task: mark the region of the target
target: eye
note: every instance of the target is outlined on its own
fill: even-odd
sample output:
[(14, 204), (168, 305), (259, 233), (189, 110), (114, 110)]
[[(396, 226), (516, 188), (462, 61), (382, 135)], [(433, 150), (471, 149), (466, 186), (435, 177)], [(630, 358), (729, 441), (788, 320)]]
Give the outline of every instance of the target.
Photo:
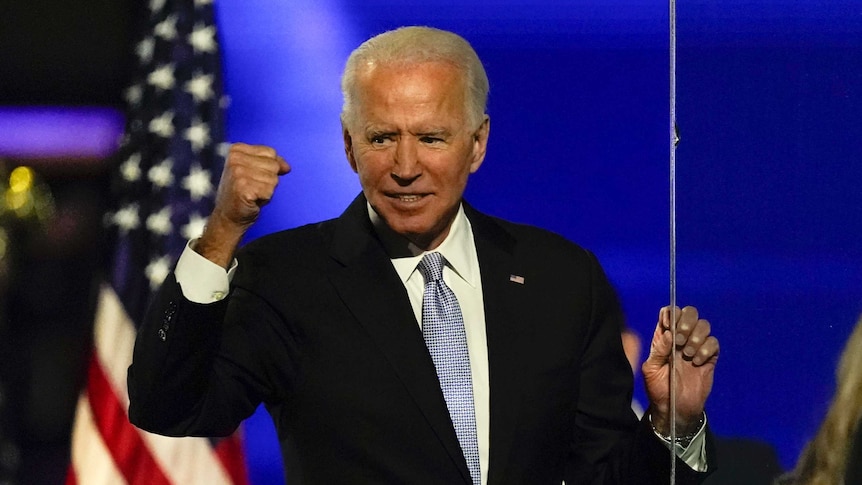
[(421, 143), (432, 144), (441, 143), (444, 141), (442, 138), (430, 136), (424, 136), (420, 138)]
[(383, 145), (391, 141), (393, 137), (391, 134), (387, 134), (374, 134), (369, 137), (369, 141), (371, 145), (379, 146)]

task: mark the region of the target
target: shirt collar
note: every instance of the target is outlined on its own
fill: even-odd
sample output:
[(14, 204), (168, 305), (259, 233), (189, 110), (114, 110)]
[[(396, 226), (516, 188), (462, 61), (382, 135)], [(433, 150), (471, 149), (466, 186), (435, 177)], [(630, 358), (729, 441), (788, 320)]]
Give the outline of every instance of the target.
[(399, 246), (403, 246), (403, 238), (387, 230), (385, 223), (368, 203), (368, 213), (372, 223), (377, 230), (378, 235), (383, 243), (402, 282), (406, 283), (416, 269), (423, 256), (429, 252), (438, 252), (442, 254), (450, 268), (469, 285), (475, 289), (478, 285), (478, 260), (471, 225), (461, 205), (443, 242), (436, 248), (430, 251), (422, 251), (414, 255), (408, 254), (401, 256), (405, 251), (394, 250)]

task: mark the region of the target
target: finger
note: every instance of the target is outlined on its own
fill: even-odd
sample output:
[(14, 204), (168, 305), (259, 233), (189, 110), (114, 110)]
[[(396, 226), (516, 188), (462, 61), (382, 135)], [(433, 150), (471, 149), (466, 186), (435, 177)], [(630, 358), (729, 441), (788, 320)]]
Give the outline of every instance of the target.
[(676, 328), (675, 343), (679, 348), (686, 344), (691, 333), (694, 329), (698, 321), (698, 312), (696, 308), (691, 306), (686, 306), (678, 313), (677, 318), (678, 318)]
[(259, 147), (261, 150), (255, 150), (253, 146), (248, 149), (239, 149), (233, 146), (228, 154), (227, 161), (229, 164), (248, 165), (253, 165), (260, 164), (278, 166), (280, 158), (272, 147)]
[(251, 145), (243, 143), (233, 143), (230, 148), (229, 153), (237, 153), (274, 159), (278, 156), (276, 150), (271, 147), (263, 145)]
[(237, 157), (230, 165), (233, 178), (238, 180), (247, 179), (258, 183), (275, 185), (278, 181), (279, 174), (281, 167), (279, 163), (274, 159), (254, 157)]
[(680, 311), (679, 307), (673, 307), (673, 310), (670, 306), (666, 306), (660, 309), (659, 316), (659, 322), (665, 330), (671, 330), (671, 320), (673, 316), (679, 317)]
[(278, 176), (272, 173), (255, 170), (251, 170), (249, 176), (236, 176), (234, 184), (234, 193), (248, 206), (254, 205), (263, 206), (271, 200), (278, 181)]
[(650, 352), (647, 360), (653, 365), (664, 365), (667, 361), (672, 349), (671, 340), (671, 334), (663, 328), (661, 321), (656, 326), (650, 345)]
[(709, 336), (711, 331), (711, 327), (708, 321), (700, 318), (692, 330), (687, 340), (684, 344), (683, 353), (684, 356), (690, 359), (694, 357), (696, 353), (704, 343)]
[(691, 362), (696, 366), (700, 366), (709, 363), (715, 364), (718, 359), (720, 351), (720, 345), (718, 339), (713, 336), (709, 336), (696, 352)]
[(285, 161), (285, 159), (280, 156), (277, 156), (276, 159), (279, 165), (278, 171), (278, 175), (283, 175), (288, 173), (292, 170), (291, 169), (290, 165)]
[(283, 174), (290, 170), (289, 165), (280, 157), (272, 158), (255, 155), (250, 155), (243, 152), (233, 152), (226, 163), (226, 171), (229, 171), (231, 177), (235, 179), (240, 179), (247, 178), (265, 184), (277, 184), (278, 176)]
[(217, 203), (231, 220), (240, 221), (244, 224), (255, 219), (259, 208), (270, 201), (278, 183), (280, 164), (276, 159), (250, 155), (240, 151), (233, 151), (225, 166), (225, 170), (219, 185), (219, 193), (223, 195), (217, 199)]
[(284, 158), (280, 156), (273, 158), (257, 156), (249, 156), (244, 154), (236, 156), (235, 166), (245, 165), (254, 170), (259, 170), (266, 179), (270, 179), (269, 175), (280, 176), (289, 173), (291, 169), (290, 165), (286, 162)]
[(245, 204), (250, 206), (253, 201), (255, 205), (261, 206), (270, 200), (278, 181), (278, 176), (288, 173), (291, 169), (289, 165), (272, 147), (260, 145), (251, 145), (243, 143), (233, 143), (230, 148), (222, 181), (230, 187), (230, 191)]

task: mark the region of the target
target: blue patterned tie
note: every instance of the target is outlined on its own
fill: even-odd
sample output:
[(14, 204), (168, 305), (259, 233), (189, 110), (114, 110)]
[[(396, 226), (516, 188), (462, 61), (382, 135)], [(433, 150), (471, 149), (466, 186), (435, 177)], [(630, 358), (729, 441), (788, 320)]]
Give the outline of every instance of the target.
[(443, 280), (442, 275), (444, 260), (439, 252), (425, 254), (418, 267), (425, 280), (422, 309), (422, 334), (436, 369), (442, 391), (463, 453), (466, 459), (474, 485), (481, 484), (478, 446), (470, 364), (463, 319), (456, 296)]

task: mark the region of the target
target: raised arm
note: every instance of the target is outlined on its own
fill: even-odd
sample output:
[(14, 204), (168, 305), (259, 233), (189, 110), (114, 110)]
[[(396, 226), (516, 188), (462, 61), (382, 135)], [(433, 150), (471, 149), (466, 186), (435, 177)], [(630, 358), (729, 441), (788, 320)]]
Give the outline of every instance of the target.
[[(220, 182), (215, 206), (203, 235), (181, 257), (176, 271), (167, 277), (148, 310), (137, 337), (128, 379), (130, 401), (129, 416), (133, 423), (147, 430), (168, 435), (219, 435), (231, 432), (241, 419), (255, 408), (267, 388), (261, 381), (253, 344), (247, 340), (241, 327), (228, 325), (228, 278), (225, 269), (231, 266), (234, 254), (246, 230), (256, 221), (262, 207), (272, 198), (279, 176), (291, 170), (288, 164), (271, 147), (236, 144), (231, 147)], [(261, 320), (273, 317), (267, 313), (268, 307), (251, 303), (244, 305), (246, 317)], [(231, 365), (219, 367), (219, 352), (225, 353)]]

